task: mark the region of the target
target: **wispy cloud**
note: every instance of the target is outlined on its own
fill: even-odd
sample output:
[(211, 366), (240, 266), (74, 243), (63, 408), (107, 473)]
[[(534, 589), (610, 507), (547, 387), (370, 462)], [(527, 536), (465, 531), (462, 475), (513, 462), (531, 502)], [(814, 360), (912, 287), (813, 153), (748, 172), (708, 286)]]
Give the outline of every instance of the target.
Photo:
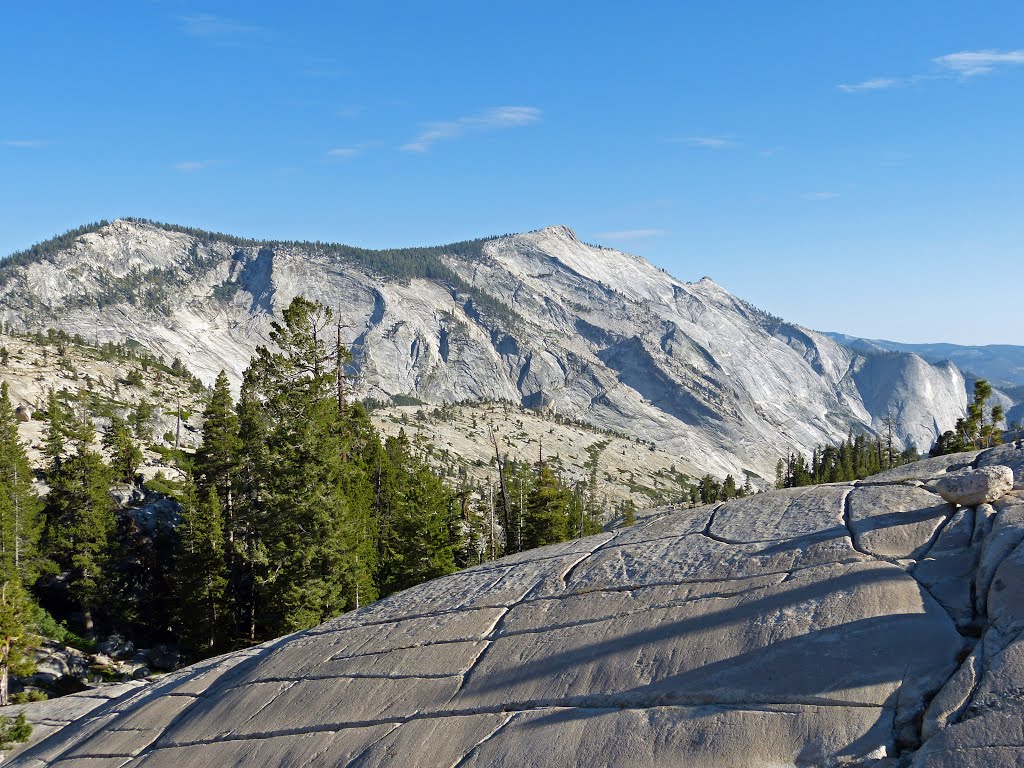
[(523, 106), (504, 106), (489, 109), (482, 112), (448, 121), (428, 123), (417, 137), (400, 147), (401, 151), (422, 153), (427, 151), (437, 142), (457, 139), (469, 134), (482, 131), (524, 126), (539, 121), (542, 112), (535, 107)]
[(662, 236), (669, 234), (667, 230), (656, 228), (639, 228), (641, 229), (618, 230), (597, 233), (597, 237), (608, 240), (636, 240)]
[(815, 191), (817, 192), (812, 192), (802, 195), (804, 200), (821, 201), (835, 199), (841, 195), (837, 192), (831, 191)]
[(997, 69), (1017, 65), (1024, 65), (1024, 49), (1009, 51), (985, 50), (956, 52), (933, 58), (931, 63), (937, 66), (938, 72), (920, 73), (904, 77), (877, 77), (850, 84), (839, 84), (836, 88), (847, 93), (859, 93), (888, 90), (916, 85), (922, 82), (944, 79), (958, 79), (962, 80), (992, 73)]
[(223, 45), (239, 45), (256, 41), (267, 36), (267, 30), (262, 27), (241, 23), (227, 18), (211, 14), (196, 14), (178, 18), (186, 35), (207, 40)]
[(357, 156), (363, 152), (366, 147), (363, 145), (357, 145), (353, 146), (348, 146), (332, 148), (325, 153), (329, 158), (338, 159), (345, 159)]
[(964, 78), (990, 73), (1000, 67), (1024, 64), (1024, 50), (1018, 50), (1002, 52), (994, 50), (982, 50), (978, 51), (962, 51), (938, 57), (932, 61)]
[(875, 78), (852, 84), (842, 84), (838, 85), (839, 90), (849, 93), (854, 93), (866, 91), (871, 91), (886, 90), (899, 87), (907, 84), (907, 79), (903, 78), (882, 77), (880, 78)]
[(731, 138), (719, 136), (688, 136), (670, 140), (674, 143), (680, 143), (695, 147), (716, 150), (730, 149), (737, 147), (737, 142)]
[(26, 149), (39, 148), (45, 146), (47, 142), (37, 139), (7, 139), (5, 140), (0, 140), (0, 146), (22, 149)]
[(206, 169), (215, 164), (214, 162), (206, 161), (199, 161), (191, 160), (176, 163), (171, 167), (178, 172), (187, 173), (191, 173)]
[(348, 70), (340, 65), (336, 60), (328, 58), (312, 58), (306, 60), (303, 65), (300, 74), (305, 77), (319, 79), (334, 79), (342, 77), (348, 74)]

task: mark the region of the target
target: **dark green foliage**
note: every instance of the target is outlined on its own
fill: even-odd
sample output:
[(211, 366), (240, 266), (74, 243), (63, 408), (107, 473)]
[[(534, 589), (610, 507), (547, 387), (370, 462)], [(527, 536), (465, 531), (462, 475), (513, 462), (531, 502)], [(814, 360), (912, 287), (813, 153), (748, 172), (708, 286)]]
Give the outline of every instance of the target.
[(91, 435), (87, 429), (81, 429), (76, 450), (50, 478), (51, 490), (47, 497), (45, 538), (47, 553), (69, 576), (70, 594), (83, 609), (86, 635), (91, 639), (94, 634), (92, 619), (94, 610), (101, 605), (105, 597), (104, 588), (116, 525), (109, 489), (111, 481), (110, 471), (100, 455), (90, 448)]
[(627, 499), (623, 505), (622, 515), (623, 519), (622, 524), (624, 527), (634, 525), (636, 521), (636, 507), (632, 499)]
[(861, 479), (880, 472), (918, 460), (917, 450), (912, 446), (898, 453), (888, 441), (877, 435), (874, 439), (862, 434), (855, 436), (851, 433), (845, 441), (837, 445), (824, 445), (815, 449), (809, 464), (804, 456), (791, 454), (784, 460), (780, 460), (776, 469), (776, 487), (799, 487), (824, 483), (845, 482)]
[(378, 507), (379, 533), (379, 582), (381, 594), (387, 594), (455, 571), (455, 551), (457, 544), (453, 537), (452, 519), (456, 502), (455, 496), (412, 450), (403, 430), (397, 438), (387, 438), (382, 460), (387, 466), (382, 468)]
[(42, 528), (42, 504), (33, 487), (34, 478), (25, 450), (18, 437), (16, 416), (5, 381), (0, 386), (0, 583), (16, 582), (26, 588), (33, 583), (41, 568), (38, 544)]
[(523, 522), (523, 538), (524, 548), (528, 549), (565, 541), (569, 538), (569, 514), (572, 495), (546, 463), (540, 463), (536, 479), (528, 495)]
[(82, 235), (95, 232), (110, 223), (105, 220), (92, 223), (70, 230), (47, 241), (35, 245), (25, 250), (13, 253), (0, 262), (0, 287), (4, 286), (13, 276), (15, 268), (43, 261), (50, 261), (56, 253), (71, 248)]
[(143, 459), (143, 454), (134, 439), (127, 423), (120, 416), (114, 416), (110, 428), (104, 435), (103, 443), (110, 455), (110, 460), (113, 479), (117, 482), (126, 483), (132, 483)]
[[(24, 448), (18, 440), (17, 421), (9, 396), (7, 383), (3, 381), (0, 385), (0, 706), (8, 704), (8, 678), (10, 673), (25, 674), (35, 670), (31, 650), (34, 644), (33, 626), (36, 608), (26, 588), (38, 572), (38, 545), (41, 503), (32, 488), (32, 478)], [(11, 740), (0, 732), (0, 741)]]
[(48, 460), (48, 471), (52, 473), (59, 471), (66, 448), (65, 443), (68, 418), (64, 404), (54, 390), (50, 389), (48, 396), (47, 409), (48, 424), (44, 440), (43, 454)]
[(271, 338), (280, 350), (276, 353), (260, 346), (245, 376), (244, 388), (258, 410), (267, 461), (259, 476), (261, 502), (252, 527), (262, 555), (256, 572), (257, 590), (267, 631), (274, 634), (313, 626), (345, 609), (343, 527), (348, 505), (341, 491), (341, 447), (339, 443), (338, 407), (333, 398), (335, 384), (328, 345), (332, 317), (329, 308), (297, 297), (284, 312), (284, 322), (272, 324)]
[(20, 711), (14, 719), (6, 716), (0, 716), (0, 749), (5, 749), (14, 743), (22, 743), (28, 741), (31, 735), (33, 727), (27, 720), (24, 711)]
[(237, 479), (240, 446), (238, 418), (234, 410), (227, 374), (222, 370), (217, 377), (211, 396), (204, 414), (203, 441), (196, 455), (196, 462), (202, 472), (199, 482), (201, 489), (215, 489), (221, 505), (227, 512), (229, 517), (233, 502), (233, 492)]
[(966, 417), (959, 419), (956, 423), (954, 430), (947, 431), (940, 436), (929, 452), (930, 456), (936, 456), (965, 451), (977, 450), (999, 444), (1002, 438), (1000, 424), (1006, 419), (1001, 405), (997, 404), (988, 409), (987, 403), (993, 394), (991, 385), (984, 379), (975, 380), (972, 402), (968, 406)]
[(205, 497), (200, 499), (193, 484), (189, 482), (185, 486), (182, 504), (181, 522), (177, 530), (177, 542), (174, 559), (177, 617), (181, 640), (188, 647), (205, 653), (214, 651), (223, 645), (230, 634), (231, 627), (227, 602), (227, 568), (220, 499), (214, 486), (210, 486)]

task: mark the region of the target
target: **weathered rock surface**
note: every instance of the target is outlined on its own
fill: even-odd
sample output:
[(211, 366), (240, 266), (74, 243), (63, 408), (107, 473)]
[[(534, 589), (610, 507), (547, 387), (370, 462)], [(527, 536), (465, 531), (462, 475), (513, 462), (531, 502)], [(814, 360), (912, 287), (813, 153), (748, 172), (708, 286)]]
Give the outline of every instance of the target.
[[(1024, 495), (1011, 492), (991, 507), (955, 507), (911, 480), (869, 481), (780, 491), (701, 508), (650, 515), (633, 527), (516, 555), (416, 587), (307, 631), (177, 671), (94, 710), (21, 755), (17, 765), (159, 768), (220, 765), (485, 766), (599, 765), (608, 766), (1006, 766), (1024, 762)], [(962, 457), (973, 466), (985, 454)]]
[(967, 469), (946, 475), (936, 480), (931, 487), (947, 502), (965, 506), (973, 506), (981, 504), (990, 504), (998, 499), (1014, 488), (1014, 472), (1010, 467), (998, 465), (990, 465), (975, 469)]
[(765, 314), (707, 279), (685, 283), (635, 256), (580, 242), (569, 228), (559, 226), (436, 251), (431, 257), (460, 281), (383, 276), (384, 253), (358, 261), (312, 243), (246, 243), (135, 222), (117, 221), (79, 238), (67, 248), (28, 263), (0, 267), (0, 318), (19, 329), (56, 328), (102, 340), (134, 340), (170, 360), (177, 356), (209, 384), (223, 367), (237, 383), (257, 344), (268, 344), (269, 323), (299, 293), (338, 308), (353, 353), (352, 394), (387, 400), (390, 395), (411, 395), (429, 403), (505, 399), (648, 440), (679, 458), (686, 473), (742, 476), (748, 469), (770, 479), (780, 454), (791, 448), (809, 455), (815, 446), (846, 438), (850, 427), (880, 430), (888, 413), (897, 413), (896, 438), (925, 448), (965, 413), (967, 398), (963, 376), (953, 364), (932, 365), (911, 354), (862, 355), (825, 336)]

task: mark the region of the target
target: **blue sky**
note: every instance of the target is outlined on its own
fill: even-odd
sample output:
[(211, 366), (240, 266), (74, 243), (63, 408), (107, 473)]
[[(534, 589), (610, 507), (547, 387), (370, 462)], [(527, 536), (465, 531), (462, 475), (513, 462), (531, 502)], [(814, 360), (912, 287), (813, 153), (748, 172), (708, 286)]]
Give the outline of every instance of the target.
[(338, 241), (372, 247), (430, 244), (567, 223), (584, 239), (638, 253), (687, 281), (706, 275), (766, 310), (811, 327), (903, 341), (1024, 344), (1024, 125), (1024, 7), (1018, 2), (639, 2), (496, 0), (250, 3), (133, 2), (0, 2), (0, 255), (90, 220), (133, 215), (251, 236)]

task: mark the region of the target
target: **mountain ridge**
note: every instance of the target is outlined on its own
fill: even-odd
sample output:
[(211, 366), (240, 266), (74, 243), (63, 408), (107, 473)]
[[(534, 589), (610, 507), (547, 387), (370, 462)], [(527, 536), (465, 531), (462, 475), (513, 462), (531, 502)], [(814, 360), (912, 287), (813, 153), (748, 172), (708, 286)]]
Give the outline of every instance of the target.
[(223, 367), (237, 380), (257, 344), (268, 344), (269, 321), (299, 293), (337, 308), (353, 357), (351, 389), (356, 397), (410, 395), (429, 403), (506, 399), (650, 439), (705, 472), (769, 477), (780, 454), (844, 438), (849, 430), (878, 432), (887, 414), (895, 414), (899, 441), (927, 447), (939, 427), (949, 429), (967, 404), (963, 380), (955, 366), (931, 366), (909, 354), (882, 368), (824, 335), (781, 320), (736, 297), (709, 278), (686, 283), (634, 255), (582, 243), (568, 226), (557, 225), (529, 232), (432, 247), (373, 251), (332, 244), (253, 240), (136, 220), (117, 220), (51, 247), (37, 246), (38, 258), (0, 262), (0, 318), (28, 330), (51, 326), (96, 339), (133, 338), (166, 357), (180, 357), (207, 382)]

